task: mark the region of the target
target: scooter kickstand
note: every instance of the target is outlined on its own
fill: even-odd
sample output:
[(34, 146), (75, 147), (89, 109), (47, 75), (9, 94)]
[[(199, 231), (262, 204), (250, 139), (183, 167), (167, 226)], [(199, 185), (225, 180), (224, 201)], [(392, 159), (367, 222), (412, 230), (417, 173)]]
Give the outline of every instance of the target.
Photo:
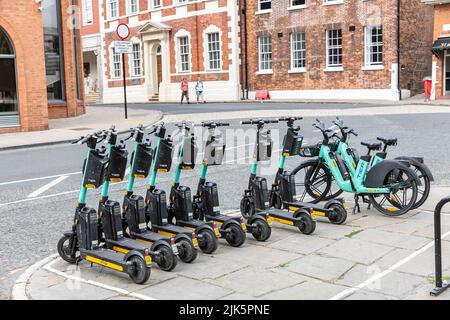
[(353, 215), (355, 215), (357, 213), (361, 213), (361, 211), (359, 203), (359, 196), (357, 195), (354, 196), (355, 201), (355, 205), (353, 209)]

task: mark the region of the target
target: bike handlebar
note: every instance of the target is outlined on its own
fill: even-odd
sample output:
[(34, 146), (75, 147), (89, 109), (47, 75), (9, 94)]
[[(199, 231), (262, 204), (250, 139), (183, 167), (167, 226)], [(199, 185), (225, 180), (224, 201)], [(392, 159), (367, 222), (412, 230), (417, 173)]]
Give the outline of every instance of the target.
[(202, 122), (199, 124), (203, 127), (210, 128), (221, 127), (230, 126), (230, 123), (220, 122), (208, 121), (206, 122)]
[(303, 117), (283, 117), (278, 119), (280, 123), (281, 122), (287, 122), (296, 121), (303, 120)]
[(279, 119), (271, 120), (255, 119), (251, 119), (246, 121), (240, 121), (241, 125), (260, 125), (267, 124), (278, 123), (280, 122)]

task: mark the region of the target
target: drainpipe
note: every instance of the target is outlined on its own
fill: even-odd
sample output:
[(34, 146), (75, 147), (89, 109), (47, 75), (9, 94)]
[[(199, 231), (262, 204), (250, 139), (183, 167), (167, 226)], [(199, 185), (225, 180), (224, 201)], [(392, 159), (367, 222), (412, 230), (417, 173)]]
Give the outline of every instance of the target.
[[(245, 85), (244, 83), (245, 89), (245, 93), (244, 97), (247, 101), (249, 98), (249, 80), (248, 59), (248, 48), (247, 17), (247, 0), (243, 0), (243, 7), (241, 10), (241, 16), (243, 13), (244, 17), (244, 32), (243, 32), (245, 51), (244, 70), (245, 76)], [(241, 34), (242, 36), (242, 31)]]
[(397, 60), (398, 70), (397, 75), (398, 79), (397, 80), (399, 96), (399, 99), (402, 100), (401, 81), (401, 69), (402, 71), (401, 64), (401, 42), (400, 38), (401, 28), (401, 0), (397, 0)]

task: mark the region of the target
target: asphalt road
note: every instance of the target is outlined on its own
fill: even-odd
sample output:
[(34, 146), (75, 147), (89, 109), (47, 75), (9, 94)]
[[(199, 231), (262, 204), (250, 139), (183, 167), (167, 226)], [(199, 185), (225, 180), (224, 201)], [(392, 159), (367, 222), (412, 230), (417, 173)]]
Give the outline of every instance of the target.
[[(63, 231), (70, 228), (76, 203), (81, 176), (80, 172), (85, 152), (83, 146), (73, 145), (59, 145), (57, 146), (7, 151), (0, 152), (2, 169), (0, 173), (0, 298), (7, 298), (14, 281), (27, 266), (54, 253), (57, 242)], [(448, 132), (450, 121), (447, 115), (429, 114), (430, 115), (372, 116), (368, 117), (354, 116), (345, 118), (346, 124), (361, 134), (350, 142), (352, 146), (357, 146), (362, 154), (364, 149), (359, 145), (359, 141), (372, 139), (379, 135), (399, 137), (399, 146), (391, 150), (390, 156), (405, 155), (417, 155), (424, 156), (436, 179), (435, 184), (450, 185), (450, 159), (447, 155), (450, 147)], [(251, 132), (247, 132), (247, 139), (243, 139), (243, 131), (238, 132), (234, 144), (230, 138), (236, 132), (232, 130), (242, 129), (238, 120), (233, 120), (226, 132), (228, 141), (226, 164), (211, 168), (209, 172), (209, 180), (219, 183), (222, 210), (237, 209), (247, 181), (249, 166), (248, 160), (253, 149)], [(307, 117), (302, 123), (302, 132), (308, 142), (320, 142), (320, 133), (314, 132), (311, 126), (313, 119)], [(198, 168), (191, 172), (182, 173), (182, 183), (194, 189), (199, 173)], [(112, 186), (111, 199), (121, 200), (125, 184), (120, 183)], [(158, 186), (167, 190), (173, 174), (161, 174), (158, 180)], [(271, 125), (274, 137), (280, 142), (286, 125)], [(98, 191), (93, 191), (88, 198), (88, 203), (95, 207), (98, 200)], [(137, 181), (135, 191), (145, 195), (146, 181)], [(291, 169), (302, 161), (301, 157), (287, 160), (287, 168)], [(270, 176), (275, 172), (275, 168), (263, 168), (263, 175)], [(322, 118), (329, 123), (332, 118)], [(286, 109), (286, 104), (282, 104), (282, 109)], [(274, 149), (280, 148), (276, 143)], [(169, 131), (174, 128), (170, 125)]]

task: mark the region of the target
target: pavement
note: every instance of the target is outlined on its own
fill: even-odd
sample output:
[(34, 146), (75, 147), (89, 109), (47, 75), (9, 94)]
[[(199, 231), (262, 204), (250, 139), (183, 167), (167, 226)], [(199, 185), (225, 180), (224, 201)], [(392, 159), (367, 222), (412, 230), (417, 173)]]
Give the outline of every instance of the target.
[(20, 148), (26, 148), (34, 146), (42, 146), (68, 142), (78, 139), (79, 137), (101, 129), (106, 129), (114, 124), (118, 132), (122, 133), (140, 124), (150, 125), (162, 118), (162, 113), (158, 111), (138, 109), (130, 109), (128, 115), (128, 120), (125, 119), (123, 109), (108, 107), (87, 106), (86, 110), (86, 114), (75, 118), (59, 119), (49, 121), (49, 130), (34, 132), (25, 132), (5, 134), (1, 134), (0, 145), (0, 150)]
[[(213, 255), (200, 254), (198, 259), (192, 264), (179, 263), (174, 272), (164, 272), (155, 267), (148, 283), (144, 285), (135, 285), (125, 275), (83, 262), (77, 266), (66, 264), (56, 254), (40, 261), (26, 270), (12, 289), (12, 299), (47, 300), (114, 300), (118, 299), (153, 300), (169, 300), (173, 299), (188, 300), (222, 299), (231, 300), (347, 300), (450, 299), (450, 290), (437, 298), (430, 297), (430, 290), (434, 287), (433, 206), (443, 194), (449, 194), (450, 187), (435, 187), (427, 205), (421, 209), (397, 218), (390, 218), (364, 208), (362, 213), (354, 215), (350, 213), (346, 225), (336, 226), (321, 219), (314, 234), (309, 236), (304, 235), (294, 228), (274, 224), (271, 237), (267, 242), (259, 243), (248, 236), (247, 241), (242, 248), (232, 248), (223, 242)], [(450, 251), (450, 206), (443, 212), (443, 251)], [(450, 259), (443, 259), (443, 273), (446, 280), (450, 274)], [(239, 213), (231, 211), (226, 214), (234, 215)], [(353, 205), (348, 197), (349, 205)]]

